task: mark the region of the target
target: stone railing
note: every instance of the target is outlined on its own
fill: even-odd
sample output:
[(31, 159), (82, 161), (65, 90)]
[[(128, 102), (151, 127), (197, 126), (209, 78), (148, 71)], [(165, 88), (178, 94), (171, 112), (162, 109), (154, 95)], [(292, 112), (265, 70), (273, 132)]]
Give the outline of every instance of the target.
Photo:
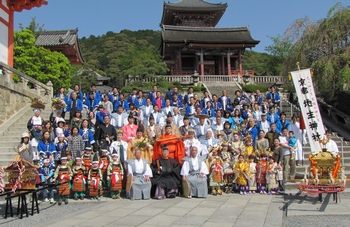
[[(282, 85), (287, 82), (287, 78), (283, 76), (251, 76), (247, 77), (227, 75), (195, 75), (197, 76), (192, 75), (161, 75), (151, 78), (147, 78), (142, 80), (144, 82), (157, 82), (159, 77), (165, 78), (170, 83), (176, 82), (180, 82), (182, 84), (194, 84), (197, 77), (199, 82), (227, 82), (234, 81), (240, 83), (266, 84), (269, 85), (273, 84)], [(136, 81), (140, 81), (137, 77), (129, 76), (130, 77), (126, 80), (126, 84)]]
[[(40, 97), (46, 104), (51, 104), (51, 98), (53, 94), (53, 84), (49, 81), (47, 85), (40, 82), (13, 68), (2, 62), (0, 62), (0, 125), (17, 113), (17, 112), (30, 104), (30, 98)], [(20, 80), (20, 83), (15, 83), (12, 78), (13, 74), (17, 75)], [(29, 83), (33, 89), (28, 86)]]

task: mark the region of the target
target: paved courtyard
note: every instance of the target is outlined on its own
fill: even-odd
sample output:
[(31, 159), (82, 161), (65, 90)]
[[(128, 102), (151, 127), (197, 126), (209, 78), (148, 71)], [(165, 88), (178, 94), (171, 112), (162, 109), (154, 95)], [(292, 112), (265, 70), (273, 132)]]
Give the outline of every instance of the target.
[[(252, 226), (256, 227), (263, 226), (317, 226), (348, 226), (350, 211), (350, 193), (342, 193), (341, 202), (337, 204), (333, 201), (333, 196), (324, 197), (323, 202), (318, 202), (317, 198), (314, 198), (290, 192), (287, 196), (277, 195), (273, 196), (256, 194), (254, 195), (244, 195), (233, 194), (218, 196), (210, 196), (206, 199), (188, 199), (180, 197), (173, 199), (162, 200), (132, 201), (126, 199), (114, 200), (107, 198), (103, 198), (100, 202), (87, 200), (81, 201), (70, 200), (70, 204), (59, 206), (56, 204), (51, 205), (47, 203), (40, 203), (40, 213), (33, 216), (25, 217), (22, 220), (16, 217), (10, 217), (7, 219), (0, 219), (1, 226), (90, 226), (202, 226)], [(4, 201), (0, 201), (0, 212), (4, 215)], [(289, 205), (287, 215), (283, 209), (287, 204)]]

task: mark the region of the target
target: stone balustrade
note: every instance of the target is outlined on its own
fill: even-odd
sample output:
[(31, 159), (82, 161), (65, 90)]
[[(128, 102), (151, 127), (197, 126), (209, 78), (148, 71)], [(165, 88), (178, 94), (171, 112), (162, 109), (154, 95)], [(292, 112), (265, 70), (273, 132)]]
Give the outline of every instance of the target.
[[(0, 125), (17, 113), (20, 110), (24, 108), (30, 104), (30, 98), (34, 98), (39, 97), (47, 104), (51, 105), (51, 99), (53, 95), (53, 84), (49, 81), (46, 85), (13, 68), (2, 62), (0, 62)], [(21, 81), (17, 83), (13, 79), (13, 74), (17, 75)]]

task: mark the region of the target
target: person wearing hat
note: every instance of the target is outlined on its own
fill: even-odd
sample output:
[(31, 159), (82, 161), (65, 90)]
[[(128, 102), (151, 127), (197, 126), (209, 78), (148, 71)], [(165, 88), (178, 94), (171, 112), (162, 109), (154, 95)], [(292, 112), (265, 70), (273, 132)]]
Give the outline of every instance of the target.
[(55, 166), (58, 166), (60, 163), (61, 154), (66, 152), (68, 148), (68, 144), (63, 133), (60, 134), (59, 133), (56, 139), (54, 144), (56, 149), (56, 151), (54, 155)]
[(161, 136), (161, 130), (159, 126), (155, 125), (155, 120), (152, 113), (151, 113), (149, 117), (149, 124), (145, 129), (145, 137), (150, 141), (153, 143), (156, 140)]
[(206, 133), (210, 128), (211, 127), (207, 124), (205, 124), (205, 122), (208, 117), (208, 115), (200, 114), (195, 115), (196, 118), (199, 118), (199, 124), (195, 125), (194, 128), (196, 135), (196, 136), (198, 140), (201, 140), (205, 139), (205, 135)]
[(223, 166), (223, 174), (224, 172), (223, 179), (225, 187), (225, 193), (233, 193), (233, 182), (232, 184), (234, 177), (233, 169), (234, 167), (234, 158), (232, 154), (229, 150), (230, 143), (228, 142), (230, 141), (223, 141), (221, 144), (221, 149), (220, 156), (223, 161), (222, 168)]
[(266, 194), (266, 175), (268, 166), (267, 155), (266, 151), (262, 151), (259, 153), (260, 159), (259, 157), (259, 161), (256, 165), (256, 175), (257, 189), (260, 194)]
[(58, 136), (59, 134), (63, 134), (64, 132), (64, 126), (66, 122), (65, 121), (63, 118), (61, 118), (57, 119), (57, 122), (53, 123), (57, 125), (54, 126), (55, 130), (55, 135)]
[(167, 124), (165, 128), (165, 134), (161, 136), (154, 142), (154, 146), (153, 161), (161, 157), (162, 155), (162, 145), (167, 145), (167, 148), (169, 152), (168, 157), (176, 160), (180, 163), (182, 163), (182, 160), (185, 156), (184, 148), (184, 144), (183, 140), (175, 135), (172, 134), (172, 126), (168, 124)]
[(109, 186), (109, 189), (111, 193), (111, 197), (114, 199), (120, 199), (120, 195), (122, 188), (122, 183), (124, 174), (123, 165), (119, 160), (118, 154), (117, 150), (114, 149), (112, 153), (112, 159), (111, 163), (109, 163), (107, 171), (107, 178)]
[(99, 169), (99, 164), (98, 155), (96, 152), (93, 157), (92, 166), (88, 173), (88, 179), (89, 191), (89, 195), (91, 198), (91, 200), (100, 200), (103, 192), (102, 189), (102, 173), (100, 167)]
[(249, 194), (249, 188), (248, 181), (250, 181), (251, 177), (251, 175), (249, 165), (245, 160), (245, 156), (243, 154), (239, 154), (241, 155), (238, 155), (238, 163), (235, 164), (234, 172), (235, 174), (235, 181), (239, 189), (241, 195), (246, 195), (248, 192)]
[(164, 115), (160, 110), (159, 112), (159, 107), (157, 105), (153, 105), (153, 113), (152, 113), (155, 120), (155, 125), (160, 126), (161, 129), (165, 123), (165, 119), (166, 115)]
[(68, 166), (66, 153), (62, 153), (61, 156), (61, 164), (56, 168), (53, 179), (53, 182), (58, 181), (55, 183), (59, 183), (57, 193), (59, 197), (58, 201), (58, 205), (61, 205), (63, 200), (65, 204), (68, 204), (68, 200), (70, 193), (70, 182), (73, 175), (71, 168)]
[(261, 121), (258, 121), (256, 124), (257, 129), (258, 127), (258, 131), (259, 131), (263, 130), (265, 134), (266, 133), (269, 131), (270, 131), (270, 124), (267, 120), (267, 116), (266, 113), (262, 113), (261, 116)]
[(183, 119), (183, 124), (179, 129), (182, 136), (186, 136), (188, 135), (188, 131), (191, 129), (194, 130), (192, 126), (190, 124), (190, 120), (186, 114)]
[(41, 112), (41, 110), (39, 109), (33, 109), (34, 115), (29, 119), (27, 124), (27, 128), (31, 135), (32, 139), (32, 145), (36, 147), (38, 143), (41, 138), (42, 134), (42, 130), (44, 122), (44, 119), (40, 116)]
[(122, 127), (123, 139), (125, 142), (129, 143), (132, 139), (136, 137), (136, 132), (138, 128), (138, 125), (135, 125), (134, 116), (131, 114), (129, 114), (128, 119), (128, 124), (127, 124)]
[(76, 157), (75, 162), (75, 164), (72, 169), (73, 175), (73, 185), (72, 190), (74, 193), (74, 200), (78, 200), (79, 199), (84, 200), (86, 187), (86, 171), (85, 167), (82, 163), (82, 161), (81, 157)]
[(187, 138), (184, 140), (185, 154), (186, 157), (190, 157), (191, 156), (191, 152), (190, 151), (192, 146), (196, 146), (197, 148), (197, 155), (201, 155), (202, 151), (208, 149), (203, 149), (204, 147), (200, 142), (200, 141), (195, 138), (195, 133), (193, 128), (190, 128), (188, 131), (188, 138)]
[(149, 165), (152, 161), (153, 151), (153, 146), (150, 144), (148, 139), (144, 137), (144, 129), (140, 127), (138, 129), (136, 133), (136, 137), (131, 139), (131, 140), (128, 144), (127, 159), (132, 159), (134, 155), (134, 150), (138, 147), (141, 149), (142, 153), (142, 159), (145, 159), (149, 161)]
[[(50, 159), (46, 159), (44, 160), (44, 164), (43, 166), (39, 168), (38, 172), (39, 172), (40, 179), (42, 184), (50, 184), (52, 180), (53, 175), (54, 177), (55, 169), (53, 165), (51, 165)], [(49, 202), (50, 200), (50, 204), (53, 204), (54, 200), (54, 192), (52, 187), (47, 188), (49, 189), (44, 189), (42, 192), (43, 202)], [(47, 190), (49, 193), (49, 198), (47, 198)]]
[[(182, 136), (181, 135), (180, 131), (177, 125), (173, 123), (173, 116), (171, 112), (169, 111), (167, 114), (166, 125), (170, 124), (172, 129), (171, 130), (171, 134), (176, 136), (178, 137)], [(165, 124), (162, 129), (162, 134), (165, 134)]]
[(103, 190), (108, 190), (107, 173), (107, 171), (109, 163), (111, 163), (111, 158), (109, 154), (108, 153), (108, 148), (105, 146), (104, 145), (101, 149), (101, 154), (99, 158), (99, 167), (101, 171), (102, 175), (102, 186)]
[(180, 173), (182, 177), (182, 181), (184, 182), (188, 182), (190, 186), (190, 195), (185, 195), (190, 198), (193, 196), (200, 198), (205, 198), (208, 196), (207, 175), (209, 175), (209, 171), (205, 162), (205, 157), (201, 156), (198, 156), (198, 149), (196, 146), (192, 146), (190, 151), (191, 155), (192, 156), (184, 158), (184, 162)]
[(34, 151), (32, 146), (29, 140), (30, 139), (29, 134), (25, 132), (26, 133), (22, 133), (21, 140), (19, 144), (16, 149), (21, 158), (22, 158), (27, 161), (31, 163), (33, 163), (33, 151)]
[(85, 149), (84, 153), (81, 158), (82, 160), (82, 162), (85, 168), (85, 173), (88, 173), (91, 168), (92, 164), (92, 157), (93, 159), (92, 153), (92, 149), (91, 145), (87, 145), (86, 147), (85, 145)]
[[(161, 149), (162, 153), (161, 157), (154, 160), (151, 165), (152, 173), (153, 176), (151, 180), (152, 184), (152, 197), (156, 199), (175, 198), (178, 193), (178, 189), (181, 185), (180, 167), (180, 163), (175, 159), (171, 158), (169, 155), (169, 149), (167, 145), (163, 144)], [(172, 127), (166, 127), (169, 129)]]

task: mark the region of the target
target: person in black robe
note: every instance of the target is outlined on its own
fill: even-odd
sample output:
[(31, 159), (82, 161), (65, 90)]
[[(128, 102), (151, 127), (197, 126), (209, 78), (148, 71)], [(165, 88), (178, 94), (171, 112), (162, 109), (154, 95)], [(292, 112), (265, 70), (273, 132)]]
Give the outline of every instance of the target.
[(104, 146), (108, 148), (109, 148), (109, 146), (117, 137), (117, 135), (116, 130), (114, 126), (110, 124), (111, 117), (109, 115), (105, 115), (107, 116), (104, 116), (104, 123), (100, 125), (95, 135), (95, 138), (97, 146), (100, 148)]
[(151, 166), (153, 177), (151, 180), (152, 184), (152, 193), (155, 199), (175, 198), (178, 193), (179, 188), (181, 184), (180, 168), (180, 163), (176, 160), (168, 157), (169, 153), (169, 150), (166, 145), (163, 145), (162, 152), (162, 157), (152, 162)]

